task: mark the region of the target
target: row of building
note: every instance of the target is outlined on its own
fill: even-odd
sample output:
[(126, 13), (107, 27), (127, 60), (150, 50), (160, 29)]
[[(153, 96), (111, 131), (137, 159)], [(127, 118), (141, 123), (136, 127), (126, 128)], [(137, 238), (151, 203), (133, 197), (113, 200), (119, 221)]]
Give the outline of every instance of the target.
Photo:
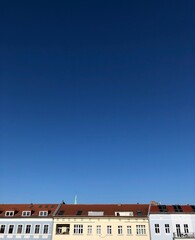
[(151, 240), (175, 240), (180, 239), (195, 240), (195, 205), (164, 205), (153, 202), (149, 204), (66, 204), (63, 202), (59, 204), (0, 204), (0, 239), (27, 239), (64, 240)]

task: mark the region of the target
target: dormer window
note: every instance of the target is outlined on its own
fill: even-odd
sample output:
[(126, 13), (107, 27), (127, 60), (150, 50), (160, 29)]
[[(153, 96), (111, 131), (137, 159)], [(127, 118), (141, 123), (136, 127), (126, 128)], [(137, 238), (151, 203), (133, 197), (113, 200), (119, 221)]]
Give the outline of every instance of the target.
[(31, 216), (31, 211), (23, 211), (22, 214), (22, 216), (26, 217), (27, 216)]
[(142, 211), (138, 210), (137, 213), (138, 216), (142, 216)]
[(88, 216), (104, 216), (104, 212), (102, 211), (88, 211)]
[(39, 211), (39, 216), (48, 216), (48, 211)]
[(133, 212), (131, 211), (128, 212), (124, 211), (122, 212), (115, 212), (115, 216), (133, 216)]
[(180, 205), (173, 205), (173, 207), (176, 213), (177, 212), (183, 212), (183, 211)]
[(6, 211), (5, 214), (5, 216), (14, 216), (14, 211)]

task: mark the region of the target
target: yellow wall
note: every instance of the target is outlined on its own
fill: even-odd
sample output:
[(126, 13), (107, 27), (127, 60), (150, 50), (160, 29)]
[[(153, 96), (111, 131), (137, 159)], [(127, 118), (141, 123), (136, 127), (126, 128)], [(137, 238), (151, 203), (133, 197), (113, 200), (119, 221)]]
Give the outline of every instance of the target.
[[(148, 222), (147, 218), (137, 219), (139, 218), (133, 218), (119, 217), (107, 218), (105, 217), (101, 218), (95, 217), (87, 218), (89, 217), (77, 218), (69, 218), (65, 217), (67, 218), (54, 218), (53, 233), (53, 240), (88, 240), (98, 240), (102, 239), (106, 240), (108, 239), (117, 240), (121, 240), (125, 239), (134, 240), (138, 239), (143, 240), (149, 240), (149, 229)], [(56, 225), (58, 224), (70, 224), (70, 230), (69, 234), (56, 234)], [(136, 232), (136, 225), (145, 225), (146, 233), (147, 234), (141, 235), (137, 235)], [(74, 224), (79, 224), (83, 225), (83, 234), (74, 234)], [(107, 225), (113, 226), (112, 227), (112, 234), (110, 235), (107, 234)], [(98, 235), (96, 231), (97, 225), (101, 225), (101, 235)], [(127, 226), (131, 226), (132, 231), (132, 235), (127, 235)], [(118, 226), (122, 226), (122, 231), (123, 229), (122, 235), (118, 235)], [(88, 234), (88, 225), (92, 225), (92, 234)]]

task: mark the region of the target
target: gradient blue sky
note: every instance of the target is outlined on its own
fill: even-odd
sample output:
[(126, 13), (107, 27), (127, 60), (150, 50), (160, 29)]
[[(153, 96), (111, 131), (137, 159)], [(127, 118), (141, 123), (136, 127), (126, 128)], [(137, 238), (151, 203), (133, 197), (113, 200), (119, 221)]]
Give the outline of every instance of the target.
[(1, 164), (0, 179), (0, 203), (61, 202), (73, 203), (75, 194), (77, 194), (79, 203), (148, 203), (151, 199), (164, 203), (195, 203), (195, 24), (195, 0), (121, 1), (72, 1), (0, 1), (0, 10), (0, 153)]

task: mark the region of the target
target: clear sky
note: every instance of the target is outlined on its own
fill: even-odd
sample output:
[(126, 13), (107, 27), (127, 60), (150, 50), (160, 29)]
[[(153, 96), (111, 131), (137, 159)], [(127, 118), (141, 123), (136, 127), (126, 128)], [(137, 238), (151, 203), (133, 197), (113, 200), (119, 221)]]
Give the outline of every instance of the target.
[(74, 196), (78, 195), (78, 203), (148, 203), (151, 199), (164, 203), (195, 203), (195, 28), (195, 0), (167, 0), (147, 1), (143, 0), (127, 1), (104, 0), (76, 1), (18, 1), (0, 1), (0, 158), (1, 162), (0, 173), (0, 203), (59, 202), (63, 200), (68, 203), (74, 203)]

